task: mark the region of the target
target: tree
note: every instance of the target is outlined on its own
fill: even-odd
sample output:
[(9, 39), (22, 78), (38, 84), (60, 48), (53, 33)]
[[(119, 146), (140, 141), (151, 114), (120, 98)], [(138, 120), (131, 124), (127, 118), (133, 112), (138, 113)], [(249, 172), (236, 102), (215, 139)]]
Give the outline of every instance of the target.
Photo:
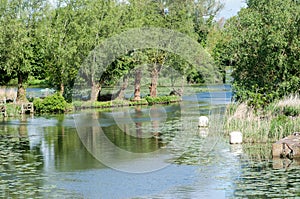
[[(148, 66), (148, 71), (151, 77), (150, 88), (150, 95), (155, 96), (157, 92), (156, 90), (159, 74), (161, 69), (164, 65), (165, 61), (169, 59), (169, 52), (162, 49), (131, 49), (129, 46), (135, 47), (127, 41), (122, 41), (122, 36), (115, 38), (110, 38), (109, 37), (133, 28), (152, 27), (156, 27), (164, 29), (172, 29), (177, 32), (180, 32), (193, 38), (196, 40), (198, 36), (195, 32), (194, 25), (195, 1), (169, 1), (165, 4), (161, 1), (145, 0), (147, 1), (135, 0), (130, 0), (129, 3), (107, 4), (109, 9), (100, 11), (100, 9), (96, 12), (92, 11), (88, 16), (104, 16), (100, 18), (95, 17), (88, 21), (94, 21), (88, 28), (90, 33), (83, 38), (88, 38), (86, 43), (93, 42), (89, 45), (95, 48), (89, 55), (80, 69), (79, 73), (83, 80), (87, 83), (86, 87), (92, 88), (90, 101), (94, 101), (98, 99), (103, 84), (114, 85), (122, 77), (128, 75), (129, 71), (142, 64)], [(136, 87), (139, 88), (139, 83), (142, 77), (146, 73), (141, 73), (137, 72)], [(188, 72), (197, 70), (197, 66), (193, 66), (193, 70), (189, 70), (190, 64), (183, 64), (185, 69), (183, 71)], [(200, 73), (195, 73), (191, 79), (196, 79), (199, 83), (199, 78), (202, 78)], [(172, 56), (173, 63), (176, 63), (176, 58), (181, 63), (183, 63), (179, 56)], [(134, 96), (140, 96), (137, 88)], [(88, 10), (92, 10), (98, 5), (96, 4)], [(122, 87), (126, 86), (126, 78), (124, 78), (124, 83)], [(130, 49), (124, 49), (120, 44), (124, 46)], [(167, 7), (170, 12), (165, 12)], [(122, 52), (124, 54), (115, 54)], [(94, 26), (94, 29), (89, 28)], [(98, 24), (96, 27), (94, 24)], [(190, 46), (186, 46), (188, 49)], [(116, 39), (119, 41), (114, 41)]]
[[(79, 71), (80, 75), (88, 85), (84, 85), (91, 88), (90, 100), (95, 101), (99, 98), (101, 90), (103, 84), (111, 84), (119, 77), (118, 73), (127, 74), (122, 72), (122, 66), (118, 62), (112, 63), (114, 60), (106, 63), (107, 59), (103, 58), (104, 54), (99, 54), (101, 50), (101, 46), (107, 38), (109, 38), (122, 31), (124, 27), (124, 20), (127, 21), (126, 14), (124, 14), (127, 4), (119, 4), (114, 1), (90, 1), (80, 9), (81, 13), (77, 15), (79, 20), (77, 24), (80, 25), (81, 34), (80, 35), (76, 42), (79, 50), (81, 51), (82, 63)], [(108, 53), (114, 50), (105, 47)], [(111, 65), (106, 71), (105, 67)], [(117, 69), (120, 65), (120, 70)]]
[(248, 7), (241, 10), (238, 15), (227, 22), (224, 28), (224, 34), (229, 37), (229, 41), (222, 44), (224, 49), (221, 53), (222, 61), (230, 61), (233, 65), (233, 69), (234, 87), (236, 99), (244, 101), (248, 100), (252, 106), (260, 107), (265, 105), (275, 99), (293, 93), (299, 93), (300, 79), (300, 53), (299, 49), (300, 43), (300, 6), (298, 1), (286, 0), (283, 1), (277, 0), (270, 1), (266, 0), (252, 0), (248, 2)]
[(228, 56), (232, 52), (226, 47), (229, 45), (230, 39), (224, 32), (222, 28), (223, 28), (224, 23), (224, 19), (223, 18), (213, 25), (208, 35), (207, 34), (207, 39), (206, 48), (211, 55), (214, 59), (216, 65), (222, 76), (223, 83), (226, 83), (226, 73), (227, 67), (232, 65), (232, 61)]
[(195, 2), (193, 8), (193, 18), (194, 30), (197, 35), (197, 39), (199, 43), (200, 43), (204, 46), (206, 46), (207, 42), (207, 37), (212, 29), (214, 28), (214, 21), (216, 16), (224, 6), (225, 5), (218, 0), (199, 0), (197, 1), (193, 1)]
[(66, 87), (70, 87), (70, 85), (76, 76), (79, 67), (82, 61), (82, 55), (86, 49), (80, 49), (80, 45), (82, 41), (82, 37), (85, 36), (84, 31), (86, 30), (84, 26), (86, 21), (83, 21), (84, 17), (83, 9), (84, 9), (86, 5), (84, 1), (78, 1), (72, 0), (67, 2), (65, 1), (59, 1), (56, 6), (56, 7), (51, 13), (49, 17), (50, 26), (47, 33), (48, 37), (47, 54), (48, 52), (47, 70), (47, 74), (49, 78), (52, 83), (62, 95), (66, 93)]
[(41, 22), (48, 7), (47, 1), (41, 0), (28, 0), (24, 1), (12, 0), (1, 4), (1, 26), (6, 28), (1, 28), (1, 45), (0, 49), (1, 55), (1, 61), (0, 70), (4, 71), (4, 76), (8, 79), (17, 78), (18, 84), (17, 101), (26, 101), (26, 92), (24, 85), (28, 79), (28, 78), (38, 66), (38, 61), (43, 55), (37, 51), (39, 43), (38, 38)]

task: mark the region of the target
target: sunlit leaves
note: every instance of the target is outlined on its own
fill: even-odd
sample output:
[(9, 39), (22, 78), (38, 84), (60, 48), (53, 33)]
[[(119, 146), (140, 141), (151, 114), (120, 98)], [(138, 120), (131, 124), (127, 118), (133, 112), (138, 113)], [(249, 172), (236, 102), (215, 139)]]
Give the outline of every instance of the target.
[[(275, 99), (273, 97), (280, 97), (292, 93), (299, 92), (299, 78), (300, 74), (299, 59), (299, 19), (300, 5), (289, 0), (281, 1), (258, 1), (254, 0), (248, 2), (248, 7), (241, 10), (237, 16), (229, 20), (225, 27), (224, 34), (230, 38), (223, 48), (228, 49), (221, 54), (226, 60), (233, 60), (233, 74), (237, 100), (238, 99), (246, 100), (256, 93), (264, 96), (266, 100), (260, 100), (259, 104), (263, 105)], [(255, 106), (258, 104), (252, 104)]]

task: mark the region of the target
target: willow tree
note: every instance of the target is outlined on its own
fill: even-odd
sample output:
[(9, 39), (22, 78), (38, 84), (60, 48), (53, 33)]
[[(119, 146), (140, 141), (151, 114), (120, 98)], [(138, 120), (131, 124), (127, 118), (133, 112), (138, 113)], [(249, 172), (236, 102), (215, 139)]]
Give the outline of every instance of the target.
[(48, 39), (47, 51), (48, 55), (47, 68), (47, 73), (49, 78), (52, 83), (52, 86), (56, 87), (61, 94), (65, 93), (66, 88), (77, 74), (78, 69), (82, 60), (80, 56), (81, 51), (78, 47), (78, 42), (80, 42), (80, 34), (83, 28), (80, 25), (80, 20), (82, 16), (80, 16), (81, 11), (80, 8), (84, 6), (83, 1), (58, 1), (56, 6), (48, 17), (50, 23), (47, 34), (48, 36), (47, 41)]
[[(219, 0), (202, 0), (198, 1), (190, 0), (183, 1), (177, 0), (160, 1), (152, 1), (152, 5), (148, 11), (152, 9), (154, 20), (149, 16), (145, 22), (145, 25), (170, 29), (184, 34), (192, 39), (196, 40), (204, 46), (206, 42), (208, 34), (212, 26), (214, 17), (222, 9), (223, 5)], [(191, 82), (197, 83), (204, 82), (202, 75), (197, 66), (193, 66), (182, 60), (179, 55), (176, 56), (171, 53), (158, 49), (147, 52), (149, 59), (148, 63), (151, 78), (150, 89), (150, 96), (156, 96), (157, 91), (156, 90), (159, 73), (166, 62), (173, 62), (174, 69), (179, 70), (180, 73)], [(176, 62), (181, 63), (180, 67), (176, 66)], [(185, 47), (189, 49), (190, 45)]]
[[(197, 41), (198, 35), (194, 30), (195, 6), (195, 1), (166, 1), (166, 4), (162, 1), (144, 0), (130, 0), (125, 3), (120, 3), (113, 4), (114, 1), (102, 1), (98, 2), (93, 6), (88, 9), (83, 9), (91, 12), (88, 16), (95, 16), (84, 22), (91, 25), (86, 26), (89, 33), (83, 37), (87, 43), (94, 42), (94, 45), (88, 45), (96, 48), (89, 55), (79, 72), (84, 79), (92, 90), (90, 99), (93, 101), (97, 100), (103, 84), (114, 85), (122, 76), (126, 76), (129, 71), (140, 64), (148, 65), (148, 71), (151, 77), (151, 93), (153, 97), (157, 93), (156, 89), (159, 73), (165, 62), (168, 58), (168, 52), (162, 49), (143, 49), (134, 49), (135, 46), (131, 44), (128, 40), (132, 39), (135, 43), (134, 35), (129, 36), (125, 36), (130, 29), (139, 30), (136, 28), (154, 28), (171, 29), (176, 32), (180, 32), (189, 36)], [(131, 50), (137, 50), (143, 58), (138, 61), (132, 61)], [(125, 37), (129, 37), (126, 41), (122, 41), (122, 36), (123, 32)], [(119, 41), (114, 41), (114, 35), (119, 35)], [(118, 48), (124, 54), (115, 54)], [(143, 75), (137, 72), (136, 74), (139, 80)], [(99, 6), (98, 11), (92, 11)], [(171, 59), (178, 59), (174, 55)], [(114, 63), (111, 59), (118, 59)], [(107, 6), (101, 7), (105, 2)], [(134, 96), (140, 96), (137, 92)], [(136, 81), (137, 85), (141, 81)], [(122, 48), (122, 44), (125, 48), (129, 49)], [(185, 47), (190, 49), (190, 46)]]
[(39, 42), (40, 30), (44, 15), (47, 11), (48, 7), (47, 1), (41, 0), (28, 0), (24, 1), (14, 0), (2, 2), (1, 17), (1, 46), (0, 44), (1, 59), (0, 70), (4, 72), (6, 77), (17, 78), (18, 86), (17, 97), (17, 101), (26, 101), (26, 91), (23, 85), (27, 82), (28, 78), (38, 66), (38, 60), (42, 58), (39, 56), (44, 56), (39, 49), (40, 49)]

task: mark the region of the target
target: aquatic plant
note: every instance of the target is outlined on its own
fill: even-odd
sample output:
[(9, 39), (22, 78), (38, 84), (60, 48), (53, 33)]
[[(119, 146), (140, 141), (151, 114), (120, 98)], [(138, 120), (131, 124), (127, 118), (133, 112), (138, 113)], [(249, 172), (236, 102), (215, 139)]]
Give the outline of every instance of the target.
[(257, 110), (247, 105), (247, 102), (243, 103), (235, 103), (228, 105), (225, 115), (225, 129), (226, 133), (238, 130), (243, 132), (244, 142), (271, 142), (282, 138), (293, 133), (294, 132), (299, 131), (300, 115), (300, 98), (296, 95), (293, 96), (286, 97), (273, 103), (262, 109)]

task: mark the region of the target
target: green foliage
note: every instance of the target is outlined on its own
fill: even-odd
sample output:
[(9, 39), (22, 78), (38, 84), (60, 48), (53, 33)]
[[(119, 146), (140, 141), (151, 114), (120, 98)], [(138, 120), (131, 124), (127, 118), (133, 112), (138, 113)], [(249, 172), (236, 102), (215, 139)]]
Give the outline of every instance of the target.
[(67, 103), (62, 95), (58, 93), (56, 93), (56, 94), (45, 97), (47, 98), (42, 99), (38, 98), (34, 99), (33, 103), (34, 105), (34, 109), (36, 113), (63, 113), (69, 110), (70, 110), (71, 106)]
[(7, 103), (6, 106), (6, 114), (9, 116), (15, 116), (20, 115), (21, 111), (21, 109), (20, 105), (9, 103)]
[(300, 116), (300, 107), (288, 106), (284, 106), (286, 107), (277, 107), (274, 109), (274, 113), (276, 113), (278, 115), (283, 115), (292, 117), (296, 117)]
[(178, 96), (164, 96), (152, 97), (148, 96), (144, 99), (146, 99), (149, 105), (158, 104), (168, 104), (172, 102), (176, 102), (181, 101), (181, 98)]
[[(222, 6), (219, 0), (185, 1), (176, 0), (163, 2), (148, 0), (144, 1), (136, 0), (130, 0), (130, 3), (122, 3), (118, 1), (103, 1), (67, 0), (55, 1), (55, 7), (47, 0), (30, 0), (26, 1), (12, 0), (0, 3), (0, 79), (0, 85), (6, 85), (14, 79), (21, 89), (25, 83), (34, 84), (39, 83), (31, 80), (47, 80), (51, 87), (57, 88), (69, 102), (72, 97), (71, 90), (78, 75), (79, 70), (92, 50), (101, 45), (107, 39), (132, 28), (153, 27), (170, 29), (180, 32), (205, 45), (207, 35), (213, 22), (212, 20)], [(132, 55), (132, 52), (138, 49), (127, 49), (125, 53), (111, 63), (107, 63), (109, 69), (105, 71), (105, 75), (102, 70), (95, 73), (94, 67), (96, 60), (92, 59), (87, 61), (85, 71), (88, 77), (92, 77), (88, 81), (100, 90), (102, 85), (114, 85), (120, 78), (126, 76), (131, 69), (140, 64), (151, 64), (156, 63), (165, 64), (176, 69), (185, 74), (190, 74), (190, 82), (198, 82), (202, 80), (202, 74), (198, 74), (199, 66), (192, 66), (177, 55), (169, 55), (166, 51), (155, 49), (139, 49), (137, 55)], [(165, 7), (169, 7), (169, 13), (164, 12)], [(209, 16), (208, 21), (202, 16)], [(115, 49), (110, 49), (112, 54)]]
[(283, 113), (284, 115), (293, 117), (300, 116), (300, 108), (291, 107), (287, 106), (289, 107), (284, 107), (283, 109)]
[(77, 101), (73, 102), (73, 106), (76, 108), (109, 108), (127, 106), (143, 105), (147, 105), (148, 103), (146, 99), (142, 99), (138, 101), (136, 101), (120, 100), (116, 100), (101, 102), (97, 101), (97, 102), (86, 101), (88, 102)]
[(270, 128), (269, 135), (268, 135), (270, 138), (277, 137), (277, 135), (281, 135), (281, 137), (284, 137), (290, 135), (295, 132), (295, 121), (291, 120), (292, 119), (285, 115), (280, 115), (271, 119), (271, 123)]
[[(43, 0), (33, 0), (23, 1), (13, 0), (11, 1), (2, 1), (1, 4), (5, 9), (1, 10), (1, 16), (0, 21), (1, 25), (0, 32), (0, 68), (1, 74), (0, 83), (2, 78), (6, 80), (17, 78), (18, 80), (18, 88), (22, 89), (28, 78), (35, 71), (39, 70), (40, 66), (43, 62), (44, 53), (43, 52), (44, 47), (40, 39), (40, 35), (42, 24), (41, 22), (46, 11), (48, 3)], [(25, 92), (18, 96), (18, 100), (22, 100), (25, 96)]]
[(233, 65), (232, 75), (234, 79), (234, 84), (235, 96), (237, 100), (246, 101), (250, 100), (249, 102), (251, 106), (262, 107), (275, 100), (291, 93), (299, 93), (300, 75), (300, 66), (299, 68), (300, 53), (299, 49), (300, 43), (300, 6), (299, 2), (288, 0), (275, 0), (271, 1), (265, 0), (253, 0), (248, 2), (248, 7), (241, 10), (238, 15), (228, 20), (225, 25), (223, 33), (225, 40), (221, 40), (215, 52), (220, 58), (219, 63), (223, 64), (225, 63)]
[(73, 104), (75, 107), (76, 108), (109, 108), (127, 106), (145, 105), (162, 104), (168, 104), (181, 101), (181, 98), (178, 96), (165, 96), (153, 97), (147, 96), (147, 97), (137, 101), (119, 100), (115, 100), (103, 102), (98, 102), (100, 101), (94, 102), (89, 101), (85, 102), (77, 101), (73, 102)]

